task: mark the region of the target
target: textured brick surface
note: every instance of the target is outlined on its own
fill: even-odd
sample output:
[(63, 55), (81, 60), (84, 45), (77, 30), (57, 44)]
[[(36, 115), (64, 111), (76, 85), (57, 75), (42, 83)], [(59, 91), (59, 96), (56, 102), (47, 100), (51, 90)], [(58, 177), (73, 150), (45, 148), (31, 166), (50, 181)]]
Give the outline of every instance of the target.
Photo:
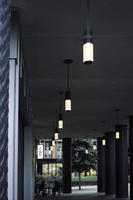
[(7, 169), (8, 147), (8, 106), (9, 80), (9, 52), (10, 32), (10, 0), (0, 0), (0, 200), (6, 200), (7, 198)]

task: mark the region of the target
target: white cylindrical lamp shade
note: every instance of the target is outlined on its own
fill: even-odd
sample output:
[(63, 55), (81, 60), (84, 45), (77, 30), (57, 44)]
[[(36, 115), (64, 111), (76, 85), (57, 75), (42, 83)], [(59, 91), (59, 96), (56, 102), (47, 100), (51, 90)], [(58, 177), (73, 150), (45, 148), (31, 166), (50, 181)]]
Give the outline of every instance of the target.
[(95, 144), (93, 147), (93, 150), (96, 150), (97, 148)]
[(86, 148), (85, 153), (88, 154), (88, 149), (87, 150)]
[(116, 139), (119, 139), (120, 137), (120, 132), (118, 131), (116, 131)]
[(71, 99), (65, 99), (65, 111), (71, 111)]
[(58, 127), (59, 129), (63, 129), (63, 120), (59, 120), (58, 123)]
[(57, 139), (58, 141), (58, 133), (55, 133), (54, 137), (56, 141)]
[(105, 146), (106, 144), (106, 140), (104, 138), (102, 141), (102, 145)]
[(65, 98), (65, 111), (71, 111), (71, 95), (70, 91), (66, 91)]
[(56, 141), (52, 140), (52, 146), (55, 146), (55, 142)]

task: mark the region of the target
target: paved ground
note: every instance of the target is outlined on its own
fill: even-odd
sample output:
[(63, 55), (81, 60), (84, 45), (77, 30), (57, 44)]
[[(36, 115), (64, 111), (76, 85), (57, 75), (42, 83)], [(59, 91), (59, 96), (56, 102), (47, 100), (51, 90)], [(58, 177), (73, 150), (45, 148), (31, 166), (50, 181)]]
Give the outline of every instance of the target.
[(82, 186), (82, 190), (79, 190), (78, 187), (73, 187), (72, 190), (72, 194), (61, 194), (61, 196), (51, 197), (52, 196), (42, 198), (38, 198), (38, 200), (113, 200), (116, 198), (114, 197), (108, 197), (101, 193), (102, 194), (97, 193), (97, 186)]

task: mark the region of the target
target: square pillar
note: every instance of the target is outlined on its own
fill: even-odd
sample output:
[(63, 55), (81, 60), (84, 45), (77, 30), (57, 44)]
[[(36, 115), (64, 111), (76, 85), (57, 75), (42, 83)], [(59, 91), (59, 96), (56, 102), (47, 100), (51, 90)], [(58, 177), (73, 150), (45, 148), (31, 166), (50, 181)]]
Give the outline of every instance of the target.
[(130, 199), (133, 200), (133, 116), (130, 116), (129, 119), (129, 142), (130, 156)]
[(71, 176), (72, 172), (72, 151), (71, 138), (63, 138), (63, 193), (70, 193), (72, 192), (71, 187), (71, 182), (72, 176), (71, 178), (72, 174)]
[(97, 153), (98, 157), (98, 192), (105, 192), (105, 147), (106, 146), (102, 145), (102, 139), (104, 138), (98, 138), (97, 141), (97, 147), (98, 155)]
[(118, 131), (120, 136), (119, 139), (116, 139), (116, 198), (128, 198), (128, 153), (127, 136), (127, 126), (125, 125), (116, 125), (116, 131)]
[(113, 195), (115, 194), (116, 186), (115, 181), (116, 183), (116, 172), (115, 167), (116, 169), (115, 150), (115, 133), (113, 132), (110, 132), (106, 133), (106, 138), (105, 155), (105, 184), (106, 182), (105, 187), (105, 194), (108, 195)]
[(24, 200), (33, 200), (34, 192), (34, 183), (33, 183), (35, 179), (34, 177), (33, 160), (33, 143), (32, 132), (32, 128), (27, 126), (24, 129)]

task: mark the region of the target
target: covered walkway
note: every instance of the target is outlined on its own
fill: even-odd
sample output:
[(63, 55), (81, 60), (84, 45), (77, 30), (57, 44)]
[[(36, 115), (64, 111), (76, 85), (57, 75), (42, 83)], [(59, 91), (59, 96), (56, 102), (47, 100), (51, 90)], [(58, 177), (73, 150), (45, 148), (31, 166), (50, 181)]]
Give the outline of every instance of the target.
[[(37, 166), (37, 156), (40, 155), (39, 159), (52, 158), (59, 158), (60, 154), (57, 156), (58, 148), (62, 155), (62, 188), (63, 194), (55, 199), (73, 199), (78, 200), (83, 199), (108, 199), (104, 195), (114, 195), (114, 198), (121, 199), (129, 198), (128, 179), (130, 176), (130, 199), (133, 200), (133, 28), (132, 24), (133, 18), (133, 1), (129, 1), (95, 0), (38, 0), (0, 0), (0, 200), (33, 200), (36, 193), (38, 193), (36, 186), (38, 172), (42, 172), (42, 162)], [(72, 194), (72, 143), (74, 139), (82, 139), (89, 139), (91, 138), (96, 141), (97, 151), (97, 183), (98, 189), (90, 192), (74, 190)], [(45, 146), (41, 139), (49, 139), (51, 146)], [(62, 151), (60, 151), (59, 140), (62, 140)], [(48, 152), (48, 157), (45, 153), (44, 149)], [(88, 146), (84, 152), (88, 151)], [(80, 154), (75, 154), (78, 158)], [(90, 157), (86, 160), (90, 162)]]

